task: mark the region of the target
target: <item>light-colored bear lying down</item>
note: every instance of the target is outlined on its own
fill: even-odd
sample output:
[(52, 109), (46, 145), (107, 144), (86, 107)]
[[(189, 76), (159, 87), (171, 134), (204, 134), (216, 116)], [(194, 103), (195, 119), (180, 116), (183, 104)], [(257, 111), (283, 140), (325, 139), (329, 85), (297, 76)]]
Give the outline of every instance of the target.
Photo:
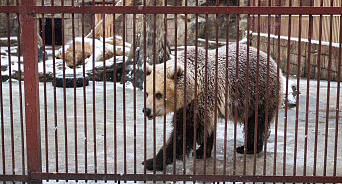
[[(186, 105), (186, 154), (188, 154), (194, 149), (194, 119), (196, 118), (196, 141), (200, 146), (196, 151), (196, 158), (210, 157), (213, 146), (214, 135), (213, 131), (216, 108), (218, 118), (227, 118), (233, 122), (236, 114), (238, 123), (245, 124), (246, 110), (248, 110), (247, 131), (246, 143), (247, 147), (242, 146), (237, 148), (237, 152), (243, 154), (245, 150), (247, 154), (251, 154), (261, 152), (271, 124), (274, 119), (278, 105), (282, 103), (282, 96), (283, 78), (281, 71), (277, 72), (277, 65), (271, 57), (268, 65), (267, 60), (267, 54), (261, 51), (258, 53), (256, 49), (251, 47), (249, 49), (249, 69), (247, 69), (247, 45), (239, 45), (238, 78), (236, 78), (236, 54), (237, 48), (235, 44), (228, 47), (228, 61), (226, 59), (226, 47), (219, 48), (218, 57), (217, 99), (215, 94), (216, 86), (215, 76), (216, 62), (216, 50), (212, 50), (208, 51), (207, 72), (205, 67), (206, 61), (206, 50), (202, 49), (190, 49), (187, 51), (186, 70), (184, 73), (185, 67), (184, 52), (178, 55), (177, 60), (177, 67), (175, 70), (175, 60), (171, 60), (166, 63), (166, 82), (164, 79), (164, 63), (156, 65), (154, 71), (152, 66), (147, 65), (146, 70), (146, 107), (143, 111), (148, 119), (174, 112), (174, 102), (176, 99), (176, 122), (172, 122), (175, 128), (171, 134), (166, 144), (166, 156), (165, 165), (163, 161), (163, 147), (155, 157), (156, 161), (155, 167), (152, 158), (143, 162), (147, 169), (152, 170), (163, 170), (165, 166), (171, 164), (173, 161), (173, 141), (176, 140), (176, 159), (183, 159), (183, 121), (184, 105)], [(194, 113), (195, 95), (195, 82), (197, 82), (197, 106), (196, 117)], [(153, 71), (155, 74), (155, 94), (153, 94)], [(197, 80), (195, 80), (195, 68), (196, 64), (195, 59), (197, 55)], [(155, 109), (153, 109), (153, 99), (155, 96)], [(166, 94), (164, 94), (164, 81), (166, 86)], [(184, 91), (184, 81), (186, 81), (186, 91)], [(255, 132), (257, 138), (254, 144), (254, 138)], [(257, 67), (257, 60), (258, 56), (260, 61)], [(204, 143), (204, 136), (206, 136), (206, 146)], [(175, 92), (175, 76), (177, 84)], [(184, 99), (184, 92), (186, 95), (186, 103)], [(166, 105), (166, 109), (164, 109), (164, 98)], [(174, 140), (174, 131), (176, 131), (176, 137)], [(247, 72), (250, 78), (247, 81)], [(204, 74), (207, 73), (207, 81)], [(238, 108), (235, 112), (235, 104)], [(237, 101), (235, 96), (237, 90)], [(248, 103), (245, 101), (248, 96)], [(254, 125), (257, 120), (257, 127)], [(217, 108), (214, 107), (216, 102)]]

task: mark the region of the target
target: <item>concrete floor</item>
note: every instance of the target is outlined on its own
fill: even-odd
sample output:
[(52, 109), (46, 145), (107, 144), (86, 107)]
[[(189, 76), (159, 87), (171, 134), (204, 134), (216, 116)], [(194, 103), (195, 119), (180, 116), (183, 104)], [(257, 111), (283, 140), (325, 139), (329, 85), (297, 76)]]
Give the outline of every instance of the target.
[[(153, 142), (153, 121), (146, 121), (146, 133), (143, 114), (141, 110), (144, 104), (142, 91), (136, 91), (136, 105), (133, 104), (133, 88), (126, 88), (124, 97), (122, 85), (106, 82), (106, 92), (104, 92), (104, 82), (91, 83), (86, 88), (86, 100), (83, 95), (83, 88), (76, 88), (76, 98), (74, 98), (74, 88), (66, 89), (65, 104), (63, 88), (56, 88), (56, 114), (54, 107), (54, 89), (50, 82), (46, 86), (46, 101), (44, 101), (44, 84), (40, 83), (41, 124), (43, 172), (75, 172), (84, 173), (86, 168), (88, 173), (94, 173), (96, 168), (97, 173), (116, 173), (120, 174), (129, 173), (145, 173), (141, 163), (144, 159), (144, 134), (146, 134), (146, 158), (152, 158), (154, 145), (157, 152), (163, 144), (164, 123), (163, 118), (156, 119), (156, 143)], [(205, 167), (207, 174), (223, 174), (224, 170), (229, 174), (243, 174), (244, 170), (248, 174), (255, 174), (259, 175), (276, 173), (276, 175), (304, 175), (303, 170), (306, 169), (306, 175), (312, 175), (315, 169), (318, 176), (325, 174), (329, 176), (334, 174), (335, 133), (338, 132), (336, 168), (338, 176), (342, 176), (342, 110), (341, 98), (338, 108), (336, 104), (337, 94), (337, 83), (332, 81), (330, 91), (330, 99), (327, 98), (327, 82), (323, 81), (320, 84), (319, 96), (317, 94), (317, 81), (310, 80), (309, 97), (309, 110), (305, 109), (307, 96), (306, 80), (300, 80), (300, 95), (298, 111), (298, 117), (296, 115), (296, 108), (287, 109), (287, 117), (285, 117), (285, 109), (281, 108), (279, 112), (277, 131), (273, 123), (267, 145), (267, 153), (258, 153), (254, 164), (254, 155), (246, 155), (246, 168), (244, 169), (244, 155), (236, 154), (236, 161), (234, 166), (234, 123), (228, 123), (227, 142), (226, 152), (224, 145), (224, 122), (219, 122), (217, 130), (216, 157), (208, 158), (205, 166), (203, 160), (196, 160), (196, 174), (202, 174)], [(5, 153), (5, 173), (12, 174), (12, 166), (17, 174), (23, 173), (21, 161), (21, 147), (20, 120), (18, 82), (12, 82), (13, 94), (13, 117), (10, 116), (9, 93), (9, 82), (2, 82), (4, 119), (4, 144), (5, 152), (0, 151), (1, 155)], [(192, 174), (194, 170), (194, 161), (191, 155), (186, 160), (185, 169), (187, 174)], [(237, 146), (243, 145), (244, 139), (241, 126), (237, 125), (236, 142)], [(11, 130), (11, 119), (13, 119), (13, 126), (15, 162), (12, 165)], [(179, 175), (183, 173), (183, 162), (177, 160), (176, 171)], [(168, 116), (166, 123), (166, 139), (171, 129), (169, 121), (172, 116)], [(166, 168), (166, 174), (173, 174), (173, 164)], [(307, 138), (307, 148), (306, 163), (304, 163), (305, 138)], [(319, 97), (318, 114), (316, 114), (316, 100)], [(297, 117), (298, 119), (298, 130), (294, 129)], [(327, 104), (329, 99), (329, 113), (327, 115)], [(340, 114), (336, 120), (336, 108)], [(306, 113), (308, 113), (308, 123), (306, 127)], [(317, 134), (317, 146), (313, 143)], [(325, 150), (327, 142), (327, 155), (325, 158)], [(116, 85), (116, 95), (114, 95), (114, 85)], [(326, 128), (328, 128), (328, 135), (326, 140)], [(298, 154), (294, 157), (296, 147)], [(73, 111), (75, 103), (77, 111)], [(304, 135), (307, 128), (308, 135)], [(0, 158), (0, 165), (4, 162)], [(4, 173), (1, 166), (0, 173)], [(227, 167), (222, 168), (225, 162)], [(53, 183), (56, 181), (50, 181), (46, 183)], [(116, 103), (113, 101), (116, 96)], [(133, 115), (136, 109), (136, 116)], [(297, 144), (295, 139), (297, 134)]]

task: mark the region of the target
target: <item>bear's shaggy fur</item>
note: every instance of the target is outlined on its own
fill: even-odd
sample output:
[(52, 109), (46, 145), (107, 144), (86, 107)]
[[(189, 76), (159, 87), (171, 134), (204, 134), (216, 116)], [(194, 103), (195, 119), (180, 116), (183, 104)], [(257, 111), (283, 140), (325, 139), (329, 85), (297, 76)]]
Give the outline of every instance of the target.
[[(155, 157), (156, 161), (155, 169), (153, 165), (153, 158), (143, 162), (147, 169), (152, 170), (164, 170), (164, 164), (168, 165), (173, 162), (173, 141), (176, 141), (176, 158), (180, 160), (183, 156), (183, 120), (184, 106), (186, 106), (186, 154), (190, 153), (194, 146), (194, 118), (196, 114), (197, 123), (196, 126), (196, 141), (200, 146), (196, 152), (196, 158), (210, 157), (213, 146), (214, 134), (215, 109), (217, 109), (217, 118), (226, 118), (233, 121), (236, 115), (238, 123), (245, 124), (246, 108), (248, 109), (246, 153), (250, 154), (254, 153), (254, 134), (257, 133), (256, 153), (262, 151), (263, 144), (268, 135), (265, 135), (275, 117), (277, 106), (281, 104), (282, 96), (282, 86), (283, 77), (280, 70), (277, 78), (277, 65), (270, 57), (269, 66), (267, 60), (267, 54), (261, 51), (258, 53), (257, 49), (250, 47), (249, 54), (249, 69), (247, 72), (247, 46), (241, 44), (238, 49), (239, 54), (238, 69), (238, 78), (236, 78), (236, 65), (237, 60), (236, 56), (237, 48), (235, 44), (228, 47), (228, 59), (226, 59), (226, 47), (219, 48), (218, 53), (218, 77), (216, 82), (215, 76), (216, 66), (216, 50), (208, 51), (208, 57), (206, 63), (206, 50), (202, 49), (189, 49), (186, 54), (186, 73), (185, 68), (184, 52), (178, 55), (177, 60), (177, 68), (175, 71), (175, 61), (171, 60), (166, 63), (166, 81), (164, 81), (164, 63), (156, 65), (154, 71), (152, 66), (147, 66), (146, 71), (147, 75), (146, 80), (146, 109), (142, 109), (149, 120), (157, 116), (162, 116), (174, 111), (174, 100), (176, 100), (176, 122), (172, 122), (175, 128), (171, 134), (167, 142), (166, 149), (166, 159), (163, 163), (163, 147)], [(197, 109), (196, 113), (194, 108), (195, 102), (195, 82), (197, 83)], [(243, 154), (245, 150), (244, 146), (237, 147), (237, 152)], [(195, 75), (196, 57), (197, 55), (197, 80), (195, 81)], [(204, 136), (207, 136), (206, 147), (204, 144)], [(166, 94), (164, 94), (164, 82), (166, 85)], [(260, 61), (258, 68), (257, 65), (258, 56)], [(269, 84), (266, 83), (269, 72)], [(153, 86), (155, 83), (155, 92), (153, 95)], [(258, 125), (255, 129), (256, 116)], [(153, 72), (155, 72), (155, 82), (153, 79)], [(184, 91), (184, 86), (186, 80), (186, 91)], [(153, 107), (153, 99), (155, 96), (155, 104)], [(176, 76), (176, 92), (175, 89), (175, 74)], [(184, 92), (186, 95), (186, 103), (184, 99)], [(166, 105), (166, 109), (164, 109), (164, 98)], [(176, 137), (174, 140), (174, 131), (176, 131)], [(248, 103), (245, 102), (248, 94)], [(235, 96), (237, 90), (237, 101)], [(259, 70), (257, 77), (257, 67)], [(248, 72), (249, 79), (246, 78)], [(228, 67), (225, 65), (228, 61)], [(256, 102), (258, 96), (258, 105)], [(236, 105), (237, 111), (234, 110)]]

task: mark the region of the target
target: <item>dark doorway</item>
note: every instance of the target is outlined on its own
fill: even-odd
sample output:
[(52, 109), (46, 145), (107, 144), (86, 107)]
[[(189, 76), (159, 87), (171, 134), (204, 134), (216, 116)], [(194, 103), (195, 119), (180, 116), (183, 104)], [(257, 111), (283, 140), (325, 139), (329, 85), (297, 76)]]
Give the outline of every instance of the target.
[[(45, 39), (45, 44), (48, 45), (52, 45), (52, 31), (53, 29), (52, 18), (44, 18)], [(61, 18), (54, 18), (54, 23), (55, 45), (62, 45), (62, 22)], [(43, 22), (41, 18), (39, 20), (40, 32), (41, 37), (42, 35), (42, 22)]]

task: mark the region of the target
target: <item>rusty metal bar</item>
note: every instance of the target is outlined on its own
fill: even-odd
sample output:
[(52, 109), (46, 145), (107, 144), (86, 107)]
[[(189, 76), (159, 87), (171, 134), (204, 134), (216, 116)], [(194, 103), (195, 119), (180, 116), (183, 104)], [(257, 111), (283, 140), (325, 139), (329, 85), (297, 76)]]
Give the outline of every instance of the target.
[[(257, 131), (259, 127), (258, 126), (258, 109), (259, 97), (259, 93), (257, 92), (255, 95), (255, 104), (251, 104), (255, 106), (254, 109), (254, 114), (255, 118), (254, 123), (254, 139), (253, 164), (253, 175), (256, 175), (256, 157), (257, 141), (254, 140), (257, 140)], [(260, 15), (258, 15), (257, 24), (258, 25), (257, 32), (257, 52), (256, 77), (256, 84), (255, 91), (260, 91), (259, 90), (259, 82), (260, 64)], [(246, 154), (247, 150), (245, 148), (244, 154)], [(260, 6), (260, 2), (259, 0), (258, 6)], [(247, 138), (245, 138), (245, 143), (247, 140)]]
[[(326, 176), (327, 174), (327, 162), (328, 146), (329, 120), (330, 99), (331, 78), (332, 57), (332, 46), (333, 28), (333, 15), (330, 15), (330, 22), (329, 20), (330, 25), (330, 29), (329, 48), (328, 67), (328, 79), (327, 94), (326, 113), (326, 120), (325, 125), (326, 123), (325, 130), (325, 138), (324, 159), (324, 165), (323, 176)], [(333, 0), (330, 1), (330, 5), (332, 8), (333, 4)]]
[[(77, 115), (77, 102), (76, 98), (77, 94), (76, 89), (76, 67), (76, 55), (75, 36), (75, 18), (74, 14), (71, 15), (72, 27), (72, 31), (73, 57), (73, 86), (74, 102), (73, 100), (74, 106), (74, 145), (75, 149), (74, 147), (75, 154), (74, 152), (75, 160), (75, 172), (78, 173), (78, 141), (77, 136), (78, 138), (77, 123), (78, 122)], [(74, 1), (72, 1), (72, 6), (74, 3)], [(83, 78), (83, 81), (85, 81), (85, 78)]]
[[(286, 78), (285, 87), (285, 105), (284, 124), (284, 132), (283, 134), (284, 138), (284, 142), (283, 155), (284, 153), (283, 162), (283, 175), (286, 175), (287, 157), (287, 143), (288, 125), (288, 97), (289, 91), (288, 87), (289, 83), (289, 69), (290, 65), (291, 41), (291, 37), (292, 25), (291, 27), (292, 19), (292, 15), (289, 15), (288, 26), (288, 32), (287, 41), (288, 39), (287, 46), (287, 52), (286, 69), (286, 73), (285, 80)], [(292, 3), (290, 0), (290, 5), (291, 7)]]
[[(280, 84), (284, 81), (280, 81), (279, 76), (283, 74), (280, 73), (280, 44), (281, 26), (281, 15), (277, 15), (276, 23), (277, 41), (278, 39), (277, 45), (278, 43), (277, 52), (278, 53), (277, 60), (277, 79), (278, 77), (277, 84), (277, 99), (278, 99), (280, 94), (279, 92), (280, 88), (279, 84)], [(275, 133), (274, 140), (275, 138), (274, 145), (274, 155), (273, 165), (274, 163), (273, 171), (273, 175), (276, 175), (277, 171), (277, 154), (278, 136), (278, 128), (279, 120), (278, 122), (279, 116), (279, 107), (280, 105), (278, 101), (277, 102), (277, 107), (275, 121)], [(279, 3), (280, 5), (280, 2)]]
[[(65, 172), (69, 173), (68, 172), (69, 168), (68, 155), (68, 133), (67, 135), (68, 129), (67, 111), (66, 94), (67, 96), (66, 91), (66, 61), (65, 52), (66, 54), (65, 45), (66, 45), (65, 40), (65, 17), (63, 12), (62, 15), (62, 39), (63, 65), (63, 103), (64, 107), (63, 111), (64, 117), (63, 121), (64, 125), (64, 144), (65, 168)], [(64, 6), (64, 0), (62, 0), (62, 6)]]
[[(334, 155), (334, 163), (333, 176), (336, 176), (337, 170), (337, 160), (338, 149), (339, 131), (338, 132), (339, 121), (340, 113), (339, 115), (340, 108), (339, 110), (340, 98), (341, 85), (340, 82), (341, 76), (341, 72), (342, 48), (342, 20), (340, 17), (340, 22), (339, 45), (338, 67), (338, 73), (337, 88), (337, 92), (336, 109), (336, 113), (335, 132), (335, 136)], [(341, 5), (342, 7), (342, 4)]]
[[(88, 120), (87, 115), (87, 108), (85, 104), (83, 110), (84, 119), (84, 123), (83, 125), (84, 131), (84, 172), (87, 173), (88, 173), (88, 129), (87, 124)], [(84, 62), (85, 58), (85, 20), (85, 16), (83, 13), (81, 17), (82, 27), (82, 59)], [(87, 100), (86, 85), (86, 80), (83, 80), (83, 103), (86, 104)], [(83, 79), (85, 79), (86, 75), (85, 66), (85, 62), (82, 63), (83, 71)], [(84, 0), (82, 0), (83, 5), (84, 4)]]
[[(9, 107), (10, 126), (10, 130), (11, 152), (11, 159), (12, 157), (11, 164), (11, 168), (12, 174), (15, 174), (15, 169), (14, 171), (15, 165), (15, 159), (14, 148), (15, 150), (14, 141), (14, 129), (13, 110), (13, 93), (12, 76), (12, 72), (9, 72), (9, 77), (8, 81), (9, 89), (8, 95), (9, 93), (9, 102), (10, 100)], [(9, 14), (7, 14), (7, 37), (8, 42), (7, 44), (7, 48), (9, 52), (8, 57), (8, 65), (9, 71), (12, 71), (11, 56), (10, 51), (11, 47), (10, 46), (11, 42), (10, 37), (10, 23)], [(9, 4), (9, 1), (7, 0), (7, 4)]]
[[(271, 35), (270, 37), (271, 31), (271, 15), (268, 15), (267, 20), (268, 37), (267, 38), (267, 52), (266, 50), (267, 56), (267, 66), (266, 93), (266, 102), (265, 119), (265, 123), (264, 127), (259, 127), (265, 129), (264, 135), (265, 133), (264, 148), (264, 160), (263, 171), (263, 175), (266, 175), (267, 163), (266, 165), (267, 155), (267, 142), (268, 138), (266, 138), (269, 134), (269, 128), (267, 127), (270, 127), (269, 122), (269, 117), (268, 113), (269, 109), (269, 98), (270, 76), (270, 62), (271, 58), (270, 48), (271, 40), (270, 42)], [(271, 6), (271, 2), (269, 0), (269, 6)]]
[[(196, 164), (196, 146), (198, 121), (197, 120), (198, 115), (194, 113), (194, 123), (193, 148), (193, 174), (196, 174), (197, 169)], [(198, 90), (197, 92), (198, 84), (197, 82), (198, 78), (198, 58), (199, 57), (195, 57), (195, 71), (194, 82), (195, 80), (194, 89), (194, 99), (197, 99), (198, 95)], [(198, 14), (196, 14), (195, 17), (195, 40), (195, 55), (197, 56), (198, 54)], [(195, 100), (194, 103), (194, 111), (195, 113), (198, 109), (198, 100)], [(196, 6), (198, 6), (198, 0), (196, 2)]]
[[(3, 81), (1, 76), (0, 79), (0, 83), (1, 81), (0, 90), (0, 107), (1, 107), (0, 111), (1, 118), (0, 116), (1, 123), (0, 127), (1, 133), (1, 149), (2, 157), (1, 155), (2, 167), (2, 175), (5, 175), (6, 173), (6, 165), (5, 148), (5, 144), (4, 127), (4, 111), (3, 106), (4, 108), (3, 95), (3, 90), (2, 83)], [(2, 60), (0, 56), (0, 65), (2, 62)], [(0, 69), (0, 73), (2, 77), (2, 72)], [(0, 48), (1, 50), (1, 46), (0, 44)]]
[(136, 175), (132, 174), (91, 174), (65, 173), (37, 173), (36, 172), (32, 173), (32, 179), (55, 179), (62, 180), (86, 180), (84, 179), (93, 180), (116, 180), (121, 181), (125, 180), (148, 181), (188, 181), (227, 182), (270, 182), (293, 183), (337, 183), (341, 181), (342, 177), (340, 176), (332, 177), (334, 176), (265, 176), (261, 175), (256, 177), (251, 175), (214, 175), (210, 174), (204, 175), (178, 175), (160, 174), (156, 175), (152, 174), (140, 174)]
[[(164, 126), (163, 124), (163, 174), (166, 174), (166, 145), (167, 139), (166, 134), (167, 120), (166, 116), (168, 115), (165, 113), (164, 113), (163, 122)], [(166, 58), (167, 42), (165, 41), (164, 44), (164, 65), (164, 76), (163, 80), (165, 81), (167, 80), (166, 73), (166, 62), (167, 58)], [(168, 34), (167, 27), (168, 29), (167, 22), (167, 14), (164, 14), (164, 40), (166, 40), (167, 40), (167, 32)], [(163, 100), (163, 104), (164, 112), (167, 112), (166, 111), (166, 98), (164, 95)], [(166, 82), (164, 82), (163, 91), (164, 94), (166, 94), (167, 86)], [(167, 1), (165, 1), (165, 6), (167, 6)]]
[[(216, 47), (215, 52), (216, 52), (215, 57), (215, 82), (214, 80), (215, 86), (215, 91), (214, 114), (214, 129), (212, 133), (214, 138), (213, 145), (213, 174), (217, 173), (216, 172), (216, 156), (217, 140), (216, 136), (217, 134), (218, 108), (218, 101), (217, 103), (218, 95), (218, 47)], [(216, 14), (215, 17), (215, 40), (217, 46), (218, 44), (218, 33), (219, 35), (218, 26), (218, 14)], [(216, 1), (216, 5), (218, 6), (219, 1)], [(206, 156), (206, 150), (204, 153), (204, 156)]]
[[(143, 33), (144, 37), (143, 42), (143, 55), (144, 53), (143, 62), (143, 70), (146, 71), (147, 67), (147, 54), (146, 49), (147, 47), (146, 36), (145, 36), (147, 32), (146, 29), (146, 14), (144, 14), (143, 17)], [(147, 144), (146, 146), (147, 138), (146, 134), (147, 132), (147, 118), (144, 118), (144, 161), (147, 160), (147, 156), (146, 158), (147, 152)], [(147, 101), (146, 102), (147, 95), (148, 94), (144, 93), (144, 109), (146, 109), (146, 105)], [(146, 164), (144, 164), (144, 174), (146, 174), (147, 168), (146, 169)], [(146, 72), (144, 72), (144, 80), (145, 82), (147, 76)], [(146, 85), (146, 81), (144, 84), (144, 89), (146, 89), (147, 83)], [(146, 111), (144, 111), (144, 117), (146, 117)], [(146, 0), (144, 0), (144, 7), (146, 4)], [(164, 165), (164, 167), (163, 170), (165, 167)]]
[[(237, 149), (237, 138), (238, 114), (238, 107), (237, 109), (238, 104), (238, 100), (239, 78), (239, 58), (240, 60), (239, 51), (239, 41), (240, 21), (240, 15), (238, 14), (236, 14), (236, 55), (235, 78), (236, 80), (231, 82), (235, 83), (232, 85), (235, 85), (234, 104), (234, 121), (233, 119), (234, 125), (234, 142), (233, 161), (233, 175), (237, 174), (236, 173), (236, 169)], [(237, 6), (239, 6), (239, 1), (237, 1)], [(247, 149), (244, 150), (247, 151)], [(229, 64), (227, 67), (228, 68)], [(231, 109), (232, 110), (233, 112), (233, 109)]]
[(98, 7), (92, 6), (36, 6), (27, 7), (21, 6), (0, 6), (0, 13), (16, 13), (24, 11), (25, 8), (28, 14), (36, 14), (59, 13), (89, 13), (94, 14), (99, 13), (114, 14), (112, 13), (123, 14), (165, 14), (163, 13), (172, 14), (180, 14), (184, 13), (189, 14), (228, 14), (226, 13), (235, 14), (256, 14), (265, 15), (269, 14), (278, 15), (276, 14), (286, 15), (290, 14), (295, 15), (306, 15), (335, 14), (339, 15), (342, 9), (341, 7), (288, 7), (284, 6), (280, 7), (274, 6), (272, 8), (268, 7), (261, 6), (257, 7), (239, 6), (224, 6), (220, 7), (214, 6), (193, 6), (189, 8), (182, 6), (115, 6)]
[[(279, 14), (284, 15), (317, 15), (328, 14), (326, 15), (335, 14), (340, 15), (342, 8), (340, 7), (271, 7), (273, 8), (260, 6), (256, 7), (232, 6), (204, 6), (194, 6), (190, 8), (183, 6), (116, 6), (104, 6), (106, 7), (98, 6), (32, 6), (30, 7), (25, 7), (28, 14), (36, 14), (59, 13), (84, 13), (97, 14), (101, 13), (110, 14), (116, 13), (117, 14), (165, 14), (163, 13), (172, 14), (228, 14), (247, 14), (245, 13), (253, 14), (266, 15), (270, 14), (275, 15)], [(21, 11), (21, 7), (4, 6), (0, 6), (0, 13), (4, 12), (7, 13), (16, 13)]]
[[(172, 157), (173, 163), (173, 174), (176, 174), (176, 158), (177, 134), (177, 116), (175, 115), (173, 119), (174, 130), (173, 133), (173, 159)], [(174, 64), (175, 71), (176, 73), (177, 65), (177, 59), (178, 61), (177, 55), (178, 57), (177, 48), (177, 14), (174, 14), (175, 20), (174, 19), (175, 29), (175, 37), (174, 35), (175, 43), (175, 55)], [(177, 94), (177, 75), (174, 75), (174, 114), (177, 114), (177, 99), (178, 101)], [(177, 6), (177, 1), (175, 1), (175, 6)]]
[[(24, 119), (23, 100), (23, 95), (22, 82), (23, 82), (22, 78), (21, 59), (19, 55), (18, 57), (18, 61), (19, 79), (19, 95), (20, 101), (19, 99), (20, 119), (20, 127), (21, 145), (21, 149), (22, 155), (21, 153), (22, 170), (22, 174), (25, 175), (26, 173), (26, 169), (25, 150), (25, 143), (24, 124)], [(18, 48), (17, 53), (22, 53), (22, 50), (20, 46), (22, 44), (21, 39), (21, 30), (18, 28), (21, 28), (20, 16), (19, 12), (17, 15), (16, 22), (18, 26), (17, 29)], [(17, 5), (18, 7), (19, 3), (17, 0)], [(0, 62), (1, 64), (1, 59)]]
[[(296, 104), (296, 110), (295, 129), (295, 139), (294, 152), (294, 156), (293, 163), (294, 161), (293, 168), (293, 174), (294, 176), (297, 175), (297, 168), (298, 142), (298, 131), (299, 113), (299, 99), (300, 81), (300, 74), (301, 58), (301, 54), (298, 54), (298, 61), (297, 76), (297, 80), (296, 85), (297, 85)], [(298, 35), (298, 53), (301, 53), (301, 43), (302, 25), (302, 15), (300, 15), (299, 18), (299, 23), (298, 28), (299, 26)], [(300, 2), (300, 6), (302, 6), (302, 2)]]
[[(306, 105), (305, 124), (305, 131), (304, 150), (304, 162), (303, 175), (306, 176), (307, 174), (307, 163), (308, 145), (308, 135), (309, 111), (309, 101), (310, 83), (310, 75), (307, 75), (307, 84), (306, 89), (307, 87), (306, 100)], [(313, 18), (311, 14), (309, 17), (309, 21), (308, 40), (308, 53), (311, 53), (312, 45), (313, 24)], [(311, 54), (308, 54), (308, 68), (307, 72), (310, 73), (311, 59)], [(313, 6), (313, 0), (310, 1), (310, 6)]]
[[(227, 171), (227, 146), (228, 136), (227, 132), (228, 128), (228, 118), (229, 114), (228, 110), (229, 106), (229, 100), (228, 87), (226, 87), (225, 90), (225, 109), (224, 128), (225, 131), (224, 136), (224, 159), (223, 168), (224, 166), (223, 174), (226, 175)], [(225, 64), (226, 68), (225, 69), (225, 77), (226, 75), (225, 82), (225, 86), (228, 86), (229, 82), (229, 71), (228, 69), (229, 59), (230, 58), (226, 57)], [(226, 25), (227, 23), (226, 32), (226, 43), (229, 43), (229, 24), (230, 14), (227, 14), (226, 17)], [(225, 53), (227, 57), (229, 53), (229, 47), (227, 44), (226, 48), (226, 52)], [(230, 5), (230, 1), (227, 1), (227, 6), (229, 6)]]
[[(133, 96), (133, 103), (134, 113), (133, 117), (134, 121), (134, 174), (137, 174), (137, 125), (137, 115), (136, 117), (137, 111), (137, 106), (136, 83), (136, 77), (134, 77), (133, 82), (133, 91), (134, 89)], [(136, 14), (134, 14), (133, 17), (133, 50), (135, 51), (136, 49)], [(136, 52), (134, 52), (133, 53), (133, 63), (136, 64), (137, 62), (136, 56)], [(133, 75), (136, 76), (136, 67), (133, 67)], [(135, 0), (133, 4), (134, 6), (136, 5), (136, 1)], [(114, 35), (113, 35), (114, 37), (116, 36)], [(117, 81), (112, 81), (115, 82)], [(164, 53), (165, 55), (165, 52)], [(165, 59), (165, 56), (164, 57)]]
[[(205, 67), (204, 75), (205, 79), (204, 93), (205, 98), (204, 103), (204, 126), (204, 130), (203, 132), (207, 133), (208, 131), (208, 108), (208, 97), (207, 99), (208, 93), (208, 62), (209, 38), (209, 23), (208, 22), (209, 18), (207, 13), (205, 16), (206, 23), (205, 24), (205, 62), (204, 69)], [(203, 137), (203, 151), (203, 173), (206, 174), (207, 172), (206, 167), (207, 159), (205, 155), (207, 148), (207, 137), (205, 134)], [(207, 2), (207, 7), (208, 5), (208, 0)]]
[[(156, 146), (156, 106), (156, 98), (155, 100), (156, 92), (156, 72), (153, 72), (153, 77), (152, 75), (153, 81), (153, 92), (152, 96), (153, 100), (153, 138), (153, 174), (156, 174), (156, 165), (157, 157), (154, 155), (157, 155)], [(156, 62), (156, 26), (157, 28), (156, 21), (156, 16), (154, 13), (153, 18), (153, 40), (152, 51), (153, 55), (152, 57), (153, 71), (157, 71), (155, 70), (156, 66), (154, 65), (158, 64)], [(156, 2), (154, 2), (154, 5), (156, 5)], [(144, 36), (146, 36), (145, 34)]]
[[(106, 86), (107, 74), (106, 76), (107, 71), (106, 66), (106, 54), (105, 50), (106, 46), (106, 42), (105, 39), (107, 35), (106, 36), (105, 17), (106, 16), (103, 12), (102, 17), (102, 32), (103, 38), (102, 36), (103, 41), (102, 45), (103, 49), (102, 48), (103, 67), (103, 79), (102, 77), (103, 83), (103, 118), (104, 144), (104, 173), (107, 174), (108, 172), (108, 165), (107, 146), (107, 115), (106, 111), (107, 107), (107, 103), (106, 90), (107, 90)], [(103, 0), (102, 3), (103, 8), (105, 5), (105, 1)]]
[[(313, 175), (316, 176), (317, 174), (317, 164), (318, 146), (318, 132), (319, 114), (319, 108), (320, 90), (320, 83), (321, 67), (317, 67), (317, 77), (316, 104), (316, 112), (315, 131), (315, 136), (314, 141), (315, 139), (314, 146), (314, 162)], [(323, 25), (322, 15), (320, 15), (319, 26), (319, 40), (318, 53), (318, 57), (317, 66), (321, 66), (321, 61), (322, 43), (321, 38), (322, 40), (322, 29)], [(323, 4), (323, 0), (320, 1), (320, 5), (322, 8)]]
[[(126, 100), (126, 96), (125, 81), (126, 81), (125, 76), (125, 55), (125, 42), (126, 34), (125, 30), (126, 26), (126, 16), (127, 15), (123, 14), (123, 34), (122, 38), (123, 42), (123, 66), (122, 64), (123, 72), (122, 78), (123, 96), (123, 102), (127, 101)], [(128, 173), (127, 172), (127, 145), (126, 126), (127, 128), (126, 121), (126, 103), (123, 103), (123, 124), (124, 148), (124, 174)]]
[[(183, 128), (182, 126), (183, 132), (183, 143), (182, 147), (183, 151), (182, 156), (183, 154), (183, 173), (185, 176), (186, 172), (186, 149), (187, 143), (186, 139), (187, 137), (186, 132), (187, 134), (186, 125), (187, 125), (186, 120), (186, 113), (187, 107), (186, 109), (187, 103), (184, 103), (183, 106)], [(185, 21), (184, 28), (185, 26), (184, 33), (184, 97), (183, 95), (184, 100), (182, 101), (187, 102), (187, 62), (187, 21)], [(187, 0), (185, 0), (185, 6), (187, 6)], [(185, 20), (187, 20), (187, 14), (185, 14)]]
[[(30, 138), (26, 140), (27, 150), (27, 168), (29, 175), (29, 182), (34, 183), (42, 183), (34, 180), (30, 176), (31, 173), (36, 172), (41, 172), (41, 146), (40, 123), (39, 101), (38, 70), (38, 63), (37, 65), (38, 58), (38, 54), (37, 47), (31, 45), (37, 45), (37, 31), (36, 20), (34, 16), (24, 13), (22, 16), (22, 20), (23, 52), (24, 62), (25, 80), (24, 84), (25, 90), (25, 110), (26, 132), (26, 136)], [(22, 0), (22, 6), (29, 7), (36, 3), (35, 0)]]
[[(116, 89), (117, 91), (116, 83), (115, 83), (117, 80), (116, 65), (114, 65), (113, 70), (113, 79), (114, 85), (113, 83), (114, 95), (114, 108), (113, 106), (114, 112), (113, 111), (114, 115), (114, 174), (116, 174), (118, 173), (117, 166), (118, 165), (117, 162), (117, 126), (116, 127), (117, 119), (117, 99), (116, 94), (117, 96)], [(116, 61), (116, 28), (116, 24), (114, 20), (113, 22), (113, 43), (114, 57), (114, 61)], [(113, 14), (113, 17), (115, 17), (115, 14)]]
[[(92, 96), (93, 108), (92, 110), (93, 114), (93, 136), (93, 149), (94, 157), (93, 155), (94, 163), (94, 172), (97, 173), (98, 173), (98, 168), (97, 149), (97, 139), (96, 128), (97, 130), (96, 121), (96, 100), (95, 95), (96, 97), (96, 91), (95, 72), (93, 72), (92, 79), (92, 84), (93, 82), (92, 88), (92, 92), (93, 98)], [(92, 30), (92, 37), (93, 47), (92, 45), (93, 52), (94, 54), (95, 52), (95, 16), (96, 15), (92, 14), (92, 24), (91, 22)], [(92, 57), (92, 70), (95, 71), (95, 56), (93, 53)], [(94, 4), (93, 2), (94, 6), (91, 7), (95, 7), (95, 2)], [(94, 0), (92, 1), (94, 2)]]

